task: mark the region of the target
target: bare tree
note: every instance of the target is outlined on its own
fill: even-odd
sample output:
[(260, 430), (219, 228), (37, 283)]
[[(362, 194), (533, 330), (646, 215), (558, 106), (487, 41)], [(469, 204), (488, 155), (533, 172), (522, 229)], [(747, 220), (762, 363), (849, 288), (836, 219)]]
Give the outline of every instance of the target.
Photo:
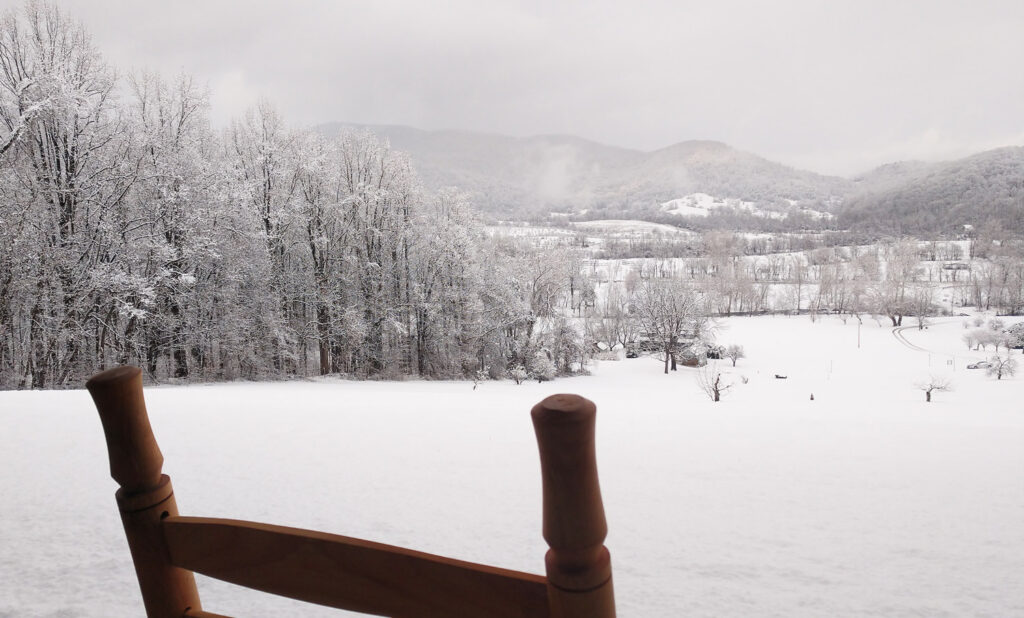
[(915, 318), (919, 330), (923, 330), (927, 323), (927, 318), (936, 313), (936, 309), (934, 301), (934, 291), (929, 285), (922, 285), (915, 288), (909, 302), (909, 307)]
[(738, 359), (742, 358), (746, 358), (745, 352), (743, 346), (736, 344), (731, 344), (725, 349), (725, 354), (732, 362), (732, 366), (735, 367)]
[(916, 384), (916, 388), (924, 392), (926, 398), (926, 402), (931, 402), (932, 392), (942, 392), (951, 391), (952, 387), (949, 379), (934, 376), (930, 376), (928, 379)]
[(990, 365), (987, 370), (987, 375), (991, 377), (995, 376), (998, 381), (1004, 376), (1015, 376), (1018, 365), (1017, 361), (1008, 355), (1005, 359), (998, 356), (991, 357), (989, 361)]
[(620, 287), (615, 286), (610, 288), (604, 302), (598, 303), (588, 310), (585, 322), (589, 341), (605, 343), (610, 351), (620, 344), (624, 348), (629, 345), (635, 343), (638, 333), (638, 326), (636, 318), (629, 313), (633, 297)]
[(715, 402), (719, 402), (723, 393), (733, 386), (729, 383), (723, 383), (721, 374), (718, 370), (716, 364), (710, 364), (698, 369), (696, 378), (698, 385), (705, 394)]
[(680, 337), (686, 335), (695, 339), (701, 336), (706, 320), (706, 314), (696, 292), (678, 280), (670, 279), (651, 280), (647, 279), (638, 291), (634, 307), (645, 336), (650, 340), (657, 343), (664, 354), (664, 372), (668, 374), (671, 364), (674, 369), (676, 349)]
[[(896, 243), (887, 248), (885, 278), (879, 281), (873, 291), (875, 310), (889, 318), (893, 327), (900, 326), (905, 315), (913, 311), (913, 298), (908, 296), (909, 287), (919, 276), (919, 260), (917, 242), (910, 238)], [(923, 322), (918, 325), (923, 327)]]

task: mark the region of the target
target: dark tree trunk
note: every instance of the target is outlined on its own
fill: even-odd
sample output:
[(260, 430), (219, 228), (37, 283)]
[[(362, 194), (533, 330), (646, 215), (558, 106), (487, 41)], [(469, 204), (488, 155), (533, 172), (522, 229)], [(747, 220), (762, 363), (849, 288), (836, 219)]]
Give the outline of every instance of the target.
[(328, 307), (322, 302), (317, 305), (317, 321), (318, 337), (319, 359), (319, 369), (320, 375), (326, 375), (330, 373), (331, 365), (331, 360), (329, 334), (330, 321)]

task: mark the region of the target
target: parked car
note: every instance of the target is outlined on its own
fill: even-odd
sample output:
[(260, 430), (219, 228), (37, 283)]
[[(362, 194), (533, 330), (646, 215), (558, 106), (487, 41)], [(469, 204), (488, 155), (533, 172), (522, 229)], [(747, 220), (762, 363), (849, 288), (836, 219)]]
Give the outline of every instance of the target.
[(981, 361), (967, 365), (967, 369), (986, 369), (992, 366), (991, 362), (985, 361)]

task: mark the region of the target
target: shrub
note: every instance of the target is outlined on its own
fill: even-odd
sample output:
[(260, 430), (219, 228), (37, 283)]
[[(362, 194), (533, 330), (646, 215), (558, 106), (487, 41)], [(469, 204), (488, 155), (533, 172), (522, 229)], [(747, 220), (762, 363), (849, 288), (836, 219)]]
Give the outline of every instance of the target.
[(530, 366), (530, 376), (536, 379), (540, 382), (551, 380), (556, 376), (558, 371), (554, 362), (550, 359), (546, 353), (542, 351), (537, 351), (533, 357)]
[(508, 370), (508, 375), (514, 380), (517, 385), (530, 378), (530, 376), (526, 369), (522, 365), (518, 365)]

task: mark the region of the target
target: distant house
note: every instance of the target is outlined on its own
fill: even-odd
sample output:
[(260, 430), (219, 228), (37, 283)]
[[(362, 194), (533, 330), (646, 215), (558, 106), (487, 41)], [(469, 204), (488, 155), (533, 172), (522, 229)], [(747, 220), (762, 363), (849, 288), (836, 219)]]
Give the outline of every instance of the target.
[(707, 346), (700, 342), (693, 342), (682, 347), (677, 354), (677, 362), (682, 365), (692, 367), (699, 367), (707, 364)]

